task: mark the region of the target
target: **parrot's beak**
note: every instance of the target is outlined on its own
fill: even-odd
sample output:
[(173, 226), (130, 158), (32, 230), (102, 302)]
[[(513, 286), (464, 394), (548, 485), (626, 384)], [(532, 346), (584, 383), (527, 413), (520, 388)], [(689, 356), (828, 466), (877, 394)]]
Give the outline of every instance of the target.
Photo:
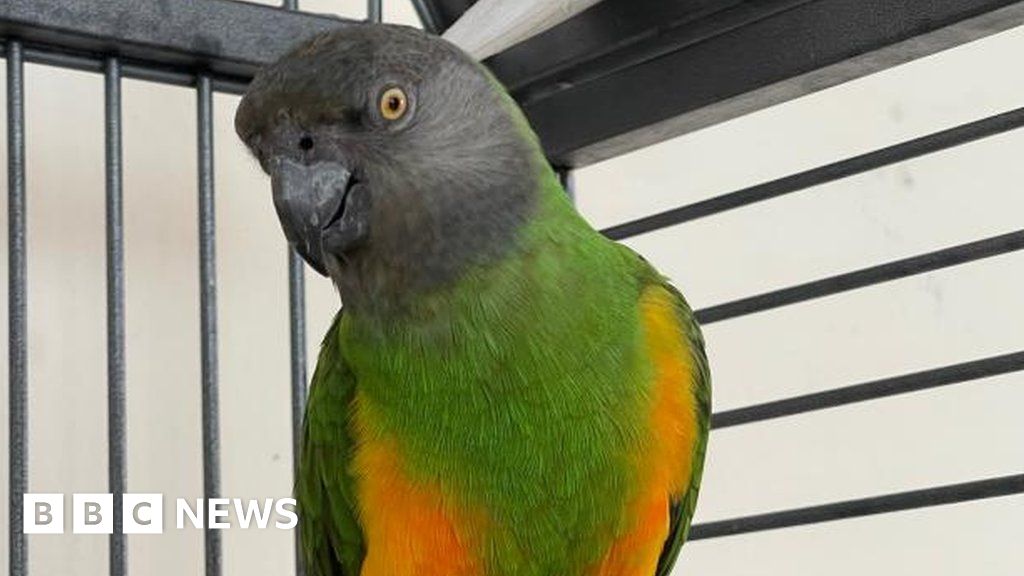
[(337, 162), (323, 162), (307, 165), (288, 159), (276, 159), (271, 172), (274, 205), (286, 237), (308, 264), (323, 275), (327, 275), (326, 254), (339, 256), (360, 245), (368, 236), (369, 192), (347, 167)]

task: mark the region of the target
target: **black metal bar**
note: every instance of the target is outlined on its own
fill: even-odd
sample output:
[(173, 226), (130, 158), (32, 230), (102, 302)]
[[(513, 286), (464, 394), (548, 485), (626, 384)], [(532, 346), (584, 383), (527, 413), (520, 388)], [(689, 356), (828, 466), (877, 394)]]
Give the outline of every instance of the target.
[[(685, 2), (666, 2), (662, 0), (632, 0), (628, 2), (600, 2), (586, 12), (558, 25), (559, 31), (539, 34), (489, 59), (487, 63), (505, 83), (509, 90), (529, 100), (561, 88), (550, 86), (554, 77), (581, 83), (599, 78), (614, 70), (627, 68), (674, 52), (687, 45), (710, 40), (727, 31), (738, 29), (808, 2), (808, 0), (761, 0), (755, 4), (744, 0), (689, 0)], [(462, 0), (442, 0), (452, 14), (468, 5)]]
[[(105, 57), (88, 54), (67, 52), (52, 46), (37, 45), (23, 47), (24, 62), (61, 67), (81, 71), (102, 73), (104, 69)], [(120, 57), (122, 77), (174, 85), (192, 87), (195, 83), (195, 72), (185, 67), (169, 67), (150, 62), (126, 60)], [(217, 77), (211, 76), (213, 88), (218, 91), (235, 94), (243, 94), (248, 84), (248, 78), (228, 76)]]
[(832, 295), (856, 289), (1000, 255), (1024, 249), (1024, 229), (1013, 232), (846, 273), (721, 304), (698, 310), (695, 315), (702, 324), (708, 324)]
[(302, 438), (305, 409), (307, 380), (306, 371), (306, 334), (304, 264), (302, 260), (294, 250), (288, 247), (289, 282), (289, 302), (291, 358), (291, 386), (293, 453), (293, 462), (297, 470)]
[(23, 496), (27, 489), (28, 472), (27, 353), (27, 318), (26, 199), (23, 47), (20, 41), (10, 41), (7, 45), (7, 132), (8, 160), (8, 246), (9, 390), (9, 570), (10, 576), (27, 576), (28, 570), (26, 537), (23, 532)]
[(576, 181), (572, 168), (561, 168), (557, 170), (559, 180), (567, 196), (574, 205), (576, 201)]
[(435, 12), (431, 2), (427, 0), (412, 0), (412, 3), (422, 26), (425, 31), (434, 34), (438, 34), (442, 32), (439, 17)]
[[(304, 262), (290, 246), (288, 250), (289, 285), (290, 366), (291, 370), (291, 400), (293, 455), (293, 475), (297, 475), (301, 453), (307, 392), (306, 347), (306, 338)], [(303, 563), (300, 534), (296, 531), (296, 575), (301, 576), (305, 573)]]
[[(208, 499), (220, 497), (220, 457), (217, 328), (215, 244), (215, 221), (212, 83), (208, 75), (200, 75), (197, 80), (198, 150), (198, 182), (200, 278), (203, 457), (204, 498)], [(221, 576), (221, 545), (220, 532), (207, 526), (205, 532), (205, 576)]]
[(1024, 107), (959, 126), (930, 134), (871, 152), (726, 194), (607, 228), (601, 232), (613, 240), (620, 240), (778, 197), (936, 152), (1024, 127)]
[[(1024, 23), (1024, 3), (1019, 0), (930, 0), (926, 2), (893, 2), (889, 0), (767, 0), (755, 2), (720, 1), (721, 9), (700, 0), (677, 3), (637, 0), (627, 3), (605, 2), (558, 27), (495, 57), (492, 65), (499, 79), (514, 84), (522, 77), (539, 78), (514, 93), (553, 161), (577, 168), (858, 78)], [(695, 21), (654, 21), (632, 42), (623, 41), (626, 24), (600, 14), (620, 11), (627, 22), (649, 18), (655, 9), (636, 8), (635, 3), (659, 5), (664, 12), (671, 6), (710, 5), (711, 13)], [(580, 54), (576, 61), (567, 62), (550, 54)], [(554, 70), (535, 70), (537, 62)]]
[(1012, 495), (1024, 493), (1024, 473), (1003, 477), (871, 497), (711, 522), (694, 525), (690, 533), (689, 540), (697, 540), (729, 536), (880, 514)]
[(108, 487), (113, 496), (113, 531), (109, 540), (110, 576), (124, 576), (127, 572), (127, 554), (125, 537), (122, 530), (122, 499), (126, 489), (127, 471), (125, 328), (125, 309), (123, 193), (122, 148), (121, 66), (118, 58), (107, 58), (105, 75), (105, 140), (107, 280), (107, 362), (108, 398)]
[(374, 23), (380, 23), (382, 20), (382, 0), (367, 0), (367, 21)]
[(902, 375), (754, 405), (715, 413), (710, 424), (714, 430), (789, 416), (897, 395), (966, 382), (1024, 370), (1024, 351), (1021, 351)]
[[(899, 4), (884, 0), (766, 0), (762, 2), (696, 0), (682, 4), (639, 0), (644, 10), (629, 3), (606, 2), (489, 60), (499, 79), (517, 88), (516, 95), (553, 161), (578, 167), (759, 109), (1024, 23), (1024, 0), (940, 0)], [(348, 20), (237, 1), (169, 2), (162, 0), (105, 0), (100, 11), (91, 3), (60, 0), (0, 3), (0, 37), (20, 37), (28, 46), (96, 60), (116, 49), (125, 74), (184, 84), (181, 75), (201, 68), (211, 76), (215, 88), (239, 92), (260, 67), (276, 60), (291, 47), (316, 33), (352, 23)], [(440, 1), (416, 0), (415, 5), (428, 30), (438, 30), (470, 4), (462, 0)], [(708, 74), (707, 70), (731, 70), (730, 74)]]
[[(293, 479), (297, 479), (298, 470), (301, 454), (307, 392), (306, 323), (304, 262), (292, 247), (288, 247), (289, 322), (290, 336), (291, 403)], [(301, 534), (296, 530), (294, 542), (295, 550), (296, 576), (303, 576), (305, 572), (303, 553), (301, 545)], [(294, 10), (298, 8), (297, 0), (285, 0), (284, 8)]]

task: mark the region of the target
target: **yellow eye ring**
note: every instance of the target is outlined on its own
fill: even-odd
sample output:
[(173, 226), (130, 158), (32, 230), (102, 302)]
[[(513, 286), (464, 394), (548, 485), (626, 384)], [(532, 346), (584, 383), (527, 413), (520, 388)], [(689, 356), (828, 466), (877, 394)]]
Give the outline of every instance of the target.
[(382, 117), (387, 120), (394, 121), (402, 118), (407, 111), (408, 107), (408, 99), (404, 91), (397, 87), (393, 87), (386, 90), (381, 94), (379, 104), (379, 110)]

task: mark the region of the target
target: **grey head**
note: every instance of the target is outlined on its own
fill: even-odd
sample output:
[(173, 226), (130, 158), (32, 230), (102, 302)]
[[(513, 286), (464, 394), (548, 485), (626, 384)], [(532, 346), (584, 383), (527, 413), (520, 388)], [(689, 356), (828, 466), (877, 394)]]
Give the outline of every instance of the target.
[(274, 203), (287, 239), (314, 269), (333, 278), (347, 307), (394, 303), (455, 281), (463, 271), (498, 259), (514, 246), (516, 235), (536, 205), (538, 181), (548, 168), (538, 145), (517, 107), (483, 67), (448, 42), (411, 28), (387, 25), (353, 25), (315, 37), (259, 73), (236, 111), (235, 129), (271, 177)]

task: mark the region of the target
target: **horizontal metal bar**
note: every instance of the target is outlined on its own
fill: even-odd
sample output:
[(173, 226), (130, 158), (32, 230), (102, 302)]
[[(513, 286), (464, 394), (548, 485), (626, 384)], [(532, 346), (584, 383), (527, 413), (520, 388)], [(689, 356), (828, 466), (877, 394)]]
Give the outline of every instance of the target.
[[(105, 57), (96, 55), (68, 52), (57, 47), (36, 45), (23, 48), (24, 62), (58, 67), (87, 72), (103, 73)], [(196, 82), (195, 73), (186, 68), (172, 68), (144, 61), (121, 60), (121, 77), (172, 85), (194, 87)], [(243, 94), (248, 86), (248, 78), (210, 76), (213, 90), (234, 94)], [(0, 45), (0, 56), (6, 56), (5, 48)]]
[(205, 71), (216, 83), (244, 86), (260, 67), (275, 60), (297, 43), (317, 33), (354, 23), (337, 17), (285, 10), (276, 7), (231, 0), (204, 0), (200, 2), (170, 2), (163, 0), (103, 0), (99, 2), (69, 2), (65, 0), (34, 0), (30, 2), (0, 2), (0, 36), (20, 39), (29, 47), (50, 47), (69, 54), (89, 57), (101, 61), (107, 55), (118, 55), (124, 63), (126, 76), (133, 76), (133, 65), (144, 64), (149, 68), (181, 72)]
[[(499, 79), (511, 85), (552, 160), (560, 165), (578, 167), (833, 85), (1024, 23), (1024, 0), (936, 0), (914, 3), (893, 3), (888, 0), (768, 0), (757, 2), (697, 0), (685, 3), (638, 0), (647, 10), (608, 1), (488, 61)], [(97, 2), (37, 1), (0, 3), (0, 37), (23, 39), (29, 56), (49, 63), (98, 70), (104, 56), (119, 56), (125, 77), (188, 85), (196, 71), (209, 76), (215, 89), (239, 93), (260, 67), (274, 61), (294, 45), (319, 32), (350, 24), (354, 21), (232, 0), (175, 3), (164, 0), (101, 0)], [(442, 27), (468, 3), (419, 0), (416, 7), (425, 21)], [(708, 74), (707, 70), (726, 70), (730, 73)]]
[(964, 483), (870, 497), (833, 503), (710, 522), (694, 525), (689, 536), (689, 540), (698, 540), (743, 534), (853, 518), (1006, 496), (1024, 493), (1024, 474), (1007, 476)]
[(1024, 229), (1013, 232), (846, 273), (712, 306), (696, 311), (696, 317), (703, 325), (739, 317), (890, 281), (1000, 255), (1024, 249)]
[[(559, 24), (557, 29), (534, 37), (490, 58), (487, 62), (509, 89), (529, 102), (569, 87), (553, 85), (554, 78), (577, 85), (607, 76), (616, 72), (672, 53), (703, 41), (713, 41), (715, 37), (728, 31), (739, 29), (804, 4), (810, 0), (762, 0), (755, 3), (744, 0), (688, 0), (684, 2), (666, 2), (662, 0), (632, 0), (628, 2), (601, 2), (574, 18)], [(440, 0), (452, 9), (466, 7), (464, 0)], [(613, 28), (598, 28), (609, 21), (615, 23)]]
[(712, 416), (711, 426), (714, 430), (789, 416), (955, 384), (1024, 370), (1024, 351), (1022, 351), (877, 380), (719, 412)]
[[(720, 2), (723, 8), (695, 21), (654, 21), (632, 42), (623, 36), (627, 23), (600, 15), (619, 8), (627, 22), (641, 18), (645, 12), (628, 3), (606, 2), (579, 16), (572, 35), (573, 20), (496, 57), (493, 66), (499, 79), (515, 83), (513, 76), (532, 79), (528, 88), (515, 93), (553, 162), (577, 168), (793, 99), (974, 40), (1024, 23), (1024, 0), (930, 0), (926, 2), (893, 2), (889, 0), (768, 0), (756, 2)], [(567, 63), (552, 54), (579, 54), (578, 61)]]
[(778, 197), (961, 145), (1024, 127), (1024, 107), (931, 134), (799, 173), (621, 224), (602, 230), (603, 234), (614, 240), (621, 240)]

